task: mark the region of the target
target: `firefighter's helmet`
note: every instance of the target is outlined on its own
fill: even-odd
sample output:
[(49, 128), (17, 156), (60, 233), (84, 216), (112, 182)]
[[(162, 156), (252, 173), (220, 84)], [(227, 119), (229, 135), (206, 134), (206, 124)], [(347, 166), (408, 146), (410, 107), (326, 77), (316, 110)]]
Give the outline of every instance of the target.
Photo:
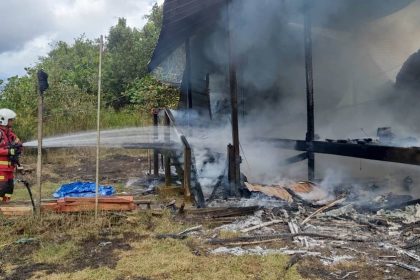
[(5, 108), (1, 109), (0, 110), (0, 125), (5, 126), (7, 126), (10, 119), (15, 119), (16, 117), (16, 113), (13, 111), (9, 109)]

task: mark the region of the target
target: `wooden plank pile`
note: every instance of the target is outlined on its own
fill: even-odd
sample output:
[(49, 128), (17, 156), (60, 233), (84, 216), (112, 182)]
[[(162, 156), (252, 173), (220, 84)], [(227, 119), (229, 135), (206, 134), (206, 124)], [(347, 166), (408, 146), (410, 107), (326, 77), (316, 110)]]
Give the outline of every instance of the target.
[[(95, 198), (63, 198), (51, 203), (47, 203), (42, 205), (42, 211), (67, 212), (76, 212), (95, 211)], [(98, 211), (129, 211), (137, 209), (137, 205), (135, 204), (132, 196), (116, 196), (112, 197), (100, 197), (98, 200)]]
[[(47, 212), (67, 213), (76, 212), (82, 212), (95, 211), (95, 198), (63, 198), (56, 201), (47, 202), (42, 203), (42, 211)], [(150, 209), (150, 201), (134, 201), (133, 196), (115, 196), (111, 197), (99, 197), (98, 202), (98, 211), (129, 211), (138, 209), (138, 204), (146, 204)], [(24, 205), (18, 205), (9, 204), (5, 205), (0, 205), (0, 215), (7, 216), (23, 216), (32, 215), (33, 211), (32, 207)]]
[(6, 216), (25, 216), (30, 215), (34, 212), (33, 211), (32, 207), (26, 206), (0, 206), (0, 211), (1, 215)]

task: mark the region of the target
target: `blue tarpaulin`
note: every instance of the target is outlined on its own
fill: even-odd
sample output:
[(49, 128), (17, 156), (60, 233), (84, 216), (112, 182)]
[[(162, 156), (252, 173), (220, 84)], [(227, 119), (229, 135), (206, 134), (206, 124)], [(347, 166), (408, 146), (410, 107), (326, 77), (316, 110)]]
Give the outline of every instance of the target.
[[(95, 197), (95, 192), (96, 184), (92, 182), (72, 182), (74, 183), (65, 184), (61, 186), (56, 190), (54, 194), (53, 193), (54, 198), (73, 197)], [(99, 196), (110, 196), (115, 194), (115, 189), (111, 186), (103, 186), (99, 185)]]

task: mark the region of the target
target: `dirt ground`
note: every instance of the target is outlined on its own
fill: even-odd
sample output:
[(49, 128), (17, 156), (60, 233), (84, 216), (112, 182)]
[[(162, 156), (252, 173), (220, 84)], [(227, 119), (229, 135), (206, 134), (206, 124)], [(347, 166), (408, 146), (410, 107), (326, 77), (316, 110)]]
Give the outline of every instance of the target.
[[(210, 245), (205, 242), (210, 238), (224, 238), (237, 237), (239, 233), (217, 228), (224, 222), (215, 225), (211, 219), (199, 217), (192, 219), (185, 219), (164, 206), (168, 202), (175, 199), (179, 208), (183, 196), (177, 197), (149, 194), (146, 198), (155, 201), (154, 210), (129, 213), (103, 213), (97, 222), (91, 214), (45, 214), (41, 219), (33, 217), (0, 218), (0, 279), (419, 279), (419, 274), (394, 266), (388, 268), (379, 262), (372, 263), (371, 259), (395, 255), (392, 250), (366, 250), (366, 244), (353, 242), (348, 245), (336, 243), (334, 255), (352, 255), (353, 259), (327, 264), (323, 263), (319, 256), (306, 256), (299, 254), (288, 256), (282, 253), (268, 254), (246, 254), (238, 256), (230, 254), (213, 254), (212, 251), (221, 247), (220, 245)], [(80, 180), (93, 180), (95, 170), (94, 151), (90, 150), (77, 151), (60, 150), (49, 153), (45, 161), (43, 198), (51, 198), (52, 193), (60, 184)], [(102, 184), (114, 184), (119, 192), (129, 191), (124, 187), (130, 178), (137, 178), (146, 175), (149, 170), (147, 152), (130, 150), (131, 151), (102, 150), (100, 170)], [(291, 239), (284, 239), (258, 245), (263, 249), (288, 249), (297, 250), (301, 248)], [(166, 238), (157, 240), (156, 235), (168, 233), (176, 233), (200, 224), (204, 227), (200, 232), (181, 239)], [(17, 185), (14, 200), (23, 201), (28, 199), (26, 189)], [(27, 155), (22, 161), (28, 170), (35, 169), (35, 157)], [(331, 248), (321, 249), (318, 249), (324, 258), (332, 258)], [(272, 228), (278, 232), (288, 232), (287, 225), (277, 225)], [(21, 177), (34, 182), (36, 172), (29, 172)], [(244, 249), (254, 249), (254, 244), (240, 246)], [(236, 220), (248, 218), (242, 217)]]

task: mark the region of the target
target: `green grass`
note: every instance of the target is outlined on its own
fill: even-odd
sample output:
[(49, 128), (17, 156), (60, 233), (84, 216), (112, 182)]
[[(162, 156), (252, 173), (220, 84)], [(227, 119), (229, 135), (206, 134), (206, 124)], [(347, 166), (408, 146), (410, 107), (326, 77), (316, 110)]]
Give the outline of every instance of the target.
[[(48, 119), (45, 123), (45, 136), (49, 136), (84, 131), (95, 130), (97, 125), (97, 119), (96, 110), (92, 110), (92, 111), (69, 115), (65, 117), (56, 117)], [(135, 109), (131, 108), (118, 111), (108, 108), (101, 111), (101, 128), (105, 129), (127, 127), (132, 127), (145, 126), (151, 124), (151, 117)]]

